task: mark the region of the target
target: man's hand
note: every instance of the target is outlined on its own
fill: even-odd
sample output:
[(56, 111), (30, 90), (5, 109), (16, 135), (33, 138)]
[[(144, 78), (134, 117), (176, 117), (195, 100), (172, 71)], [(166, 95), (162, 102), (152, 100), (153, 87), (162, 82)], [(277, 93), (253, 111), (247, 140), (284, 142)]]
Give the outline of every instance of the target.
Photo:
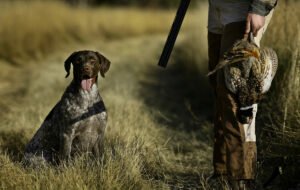
[(251, 13), (249, 13), (247, 19), (246, 29), (245, 33), (248, 34), (251, 30), (253, 33), (254, 37), (256, 37), (258, 33), (259, 30), (264, 26), (265, 22), (265, 17), (263, 16)]

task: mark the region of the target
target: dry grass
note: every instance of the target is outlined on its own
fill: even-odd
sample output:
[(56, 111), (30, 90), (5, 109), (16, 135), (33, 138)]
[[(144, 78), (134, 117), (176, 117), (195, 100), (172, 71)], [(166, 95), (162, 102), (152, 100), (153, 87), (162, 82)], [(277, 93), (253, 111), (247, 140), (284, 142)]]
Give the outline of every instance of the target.
[[(172, 76), (173, 71), (179, 74), (183, 68), (187, 73), (190, 68), (176, 67), (165, 72), (155, 66), (166, 36), (161, 37), (155, 35), (121, 40), (114, 40), (110, 38), (125, 37), (141, 34), (151, 34), (165, 31), (171, 26), (170, 22), (155, 26), (155, 12), (140, 11), (141, 17), (134, 20), (136, 9), (107, 9), (113, 18), (120, 18), (124, 23), (124, 15), (119, 12), (126, 12), (126, 18), (132, 18), (132, 25), (127, 28), (128, 24), (124, 28), (113, 24), (103, 39), (96, 42), (90, 42), (87, 46), (80, 43), (65, 49), (64, 53), (54, 54), (38, 64), (31, 64), (17, 67), (1, 63), (2, 73), (0, 80), (1, 96), (1, 108), (7, 109), (0, 114), (0, 189), (148, 189), (195, 188), (208, 187), (208, 183), (205, 179), (211, 170), (211, 124), (201, 119), (195, 118), (189, 104), (193, 102), (194, 92), (201, 93), (193, 87), (187, 94), (182, 87), (191, 82), (191, 78), (186, 75), (180, 77)], [(100, 81), (100, 91), (104, 99), (109, 115), (109, 122), (106, 133), (105, 145), (105, 151), (103, 159), (94, 161), (86, 155), (76, 159), (68, 166), (53, 167), (49, 166), (40, 169), (24, 168), (20, 163), (24, 148), (40, 125), (48, 113), (58, 100), (70, 80), (64, 80), (63, 62), (69, 53), (78, 49), (97, 49), (110, 58), (113, 64), (105, 80)], [(192, 21), (190, 14), (185, 23), (185, 30)], [(174, 12), (160, 12), (170, 18), (174, 16)], [(86, 10), (73, 10), (75, 14), (83, 14)], [(10, 77), (12, 73), (19, 77)], [(159, 78), (165, 78), (162, 84)], [(163, 22), (163, 16), (158, 21)], [(153, 29), (153, 25), (156, 27), (161, 29)], [(179, 92), (176, 96), (172, 93)], [(13, 90), (8, 87), (14, 86)], [(23, 53), (21, 47), (19, 52)]]
[[(155, 34), (168, 31), (175, 13), (174, 11), (146, 10), (116, 8), (76, 9), (57, 2), (32, 2), (28, 4), (17, 2), (13, 4), (0, 2), (0, 6), (4, 6), (0, 14), (1, 27), (0, 34), (8, 37), (0, 39), (1, 58), (18, 64), (27, 59), (37, 64), (20, 64), (21, 66), (0, 63), (0, 189), (177, 189), (229, 189), (226, 183), (206, 180), (212, 170), (212, 95), (207, 78), (207, 47), (206, 32), (207, 4), (202, 5), (198, 12), (189, 14), (184, 27), (185, 33), (181, 33), (175, 52), (167, 70), (163, 70), (155, 66), (166, 37)], [(109, 118), (105, 142), (105, 152), (102, 160), (93, 160), (87, 155), (77, 158), (68, 166), (49, 166), (39, 169), (21, 167), (21, 159), (23, 150), (48, 113), (58, 100), (70, 80), (64, 79), (63, 61), (72, 52), (80, 49), (96, 49), (112, 60), (112, 66), (105, 80), (99, 80), (100, 90), (108, 110)], [(299, 70), (299, 41), (295, 40), (299, 30), (294, 28), (298, 24), (299, 2), (289, 1), (290, 5), (286, 7), (284, 2), (280, 2), (268, 31), (264, 38), (264, 45), (272, 47), (278, 52), (280, 60), (280, 69), (270, 92), (265, 98), (260, 106), (259, 125), (263, 127), (259, 143), (263, 162), (260, 170), (259, 185), (269, 177), (275, 165), (283, 167), (284, 174), (276, 178), (270, 188), (286, 189), (289, 185), (294, 188), (297, 183), (297, 165), (295, 161), (299, 156)], [(49, 55), (54, 49), (60, 49), (62, 52)], [(47, 55), (43, 62), (33, 61)], [(284, 18), (291, 23), (284, 27)], [(96, 25), (90, 25), (90, 18)], [(17, 22), (7, 22), (13, 18)], [(29, 14), (25, 8), (32, 10)], [(48, 9), (40, 9), (46, 5)], [(28, 41), (28, 36), (34, 36)], [(54, 15), (53, 10), (58, 10)]]
[(24, 64), (29, 61), (39, 59), (52, 52), (71, 42), (89, 42), (93, 40), (130, 37), (147, 34), (164, 33), (168, 31), (174, 15), (174, 11), (170, 10), (145, 9), (131, 8), (109, 8), (102, 7), (96, 8), (82, 9), (71, 7), (58, 1), (15, 1), (11, 2), (1, 1), (0, 6), (1, 10), (0, 15), (0, 21), (1, 25), (0, 30), (0, 58), (13, 63)]
[(280, 3), (263, 42), (266, 46), (273, 47), (279, 55), (279, 70), (272, 87), (272, 91), (268, 95), (263, 102), (259, 119), (264, 127), (261, 131), (261, 148), (263, 149), (261, 161), (264, 161), (262, 165), (265, 175), (269, 175), (273, 172), (269, 168), (282, 171), (281, 175), (278, 176), (272, 184), (282, 188), (299, 186), (299, 176), (300, 168), (299, 164), (300, 152), (300, 92), (300, 25), (299, 21), (300, 13), (299, 9), (300, 2), (291, 0)]
[[(96, 44), (80, 47), (88, 49), (101, 49), (104, 54), (111, 58), (113, 65), (105, 80), (100, 80), (100, 91), (104, 99), (109, 115), (109, 122), (106, 133), (104, 160), (93, 162), (91, 158), (84, 157), (78, 158), (70, 166), (48, 167), (42, 169), (22, 168), (20, 161), (22, 151), (51, 108), (57, 101), (69, 80), (64, 79), (64, 72), (61, 58), (50, 59), (41, 64), (40, 68), (32, 67), (28, 68), (31, 72), (30, 80), (24, 83), (27, 90), (17, 105), (10, 105), (11, 111), (3, 115), (0, 124), (0, 163), (1, 167), (0, 174), (0, 187), (4, 189), (127, 189), (168, 189), (172, 187), (196, 188), (207, 187), (206, 178), (211, 170), (211, 124), (192, 117), (190, 109), (185, 104), (192, 101), (193, 92), (200, 93), (196, 88), (191, 92), (182, 94), (184, 84), (191, 82), (189, 78), (185, 76), (179, 78), (170, 74), (175, 71), (179, 72), (177, 66), (166, 73), (148, 63), (157, 63), (157, 56), (165, 39), (159, 36), (150, 36), (141, 38), (111, 42), (107, 46)], [(181, 92), (171, 98), (169, 97), (174, 91)], [(176, 82), (183, 84), (175, 87)], [(163, 76), (164, 82), (159, 81)]]

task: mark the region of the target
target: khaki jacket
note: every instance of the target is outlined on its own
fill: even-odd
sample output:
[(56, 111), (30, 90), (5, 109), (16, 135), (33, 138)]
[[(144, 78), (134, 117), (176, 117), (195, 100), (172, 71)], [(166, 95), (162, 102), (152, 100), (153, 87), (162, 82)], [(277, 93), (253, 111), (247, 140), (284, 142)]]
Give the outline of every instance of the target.
[(268, 15), (271, 10), (277, 5), (278, 0), (253, 0), (250, 7), (249, 11), (250, 13), (254, 13), (259, 15), (264, 16)]

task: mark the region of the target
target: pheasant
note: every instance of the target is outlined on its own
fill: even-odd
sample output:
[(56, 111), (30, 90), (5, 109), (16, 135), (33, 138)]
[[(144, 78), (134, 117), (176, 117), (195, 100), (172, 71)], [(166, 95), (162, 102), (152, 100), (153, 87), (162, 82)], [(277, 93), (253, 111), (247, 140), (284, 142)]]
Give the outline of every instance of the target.
[[(252, 33), (251, 32), (249, 36), (245, 35), (244, 39), (237, 41), (229, 51), (225, 52), (223, 58), (215, 68), (212, 72), (208, 73), (208, 76), (212, 74), (221, 69), (223, 69), (226, 87), (230, 92), (234, 94), (242, 117), (243, 123), (247, 122), (252, 115), (253, 105), (258, 103), (261, 99), (263, 94), (267, 92), (270, 89), (272, 81), (276, 73), (278, 66), (278, 59), (275, 51), (270, 48), (259, 48), (254, 42)], [(248, 117), (247, 121), (243, 121)]]

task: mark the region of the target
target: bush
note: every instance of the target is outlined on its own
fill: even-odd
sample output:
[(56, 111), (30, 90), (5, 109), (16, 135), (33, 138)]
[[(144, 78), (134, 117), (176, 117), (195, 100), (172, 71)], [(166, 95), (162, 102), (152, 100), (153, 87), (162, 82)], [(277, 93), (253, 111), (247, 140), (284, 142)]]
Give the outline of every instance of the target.
[(180, 0), (150, 0), (152, 1), (146, 0), (95, 0), (95, 3), (104, 4), (121, 5), (137, 5), (142, 6), (159, 7), (171, 7), (178, 6)]

